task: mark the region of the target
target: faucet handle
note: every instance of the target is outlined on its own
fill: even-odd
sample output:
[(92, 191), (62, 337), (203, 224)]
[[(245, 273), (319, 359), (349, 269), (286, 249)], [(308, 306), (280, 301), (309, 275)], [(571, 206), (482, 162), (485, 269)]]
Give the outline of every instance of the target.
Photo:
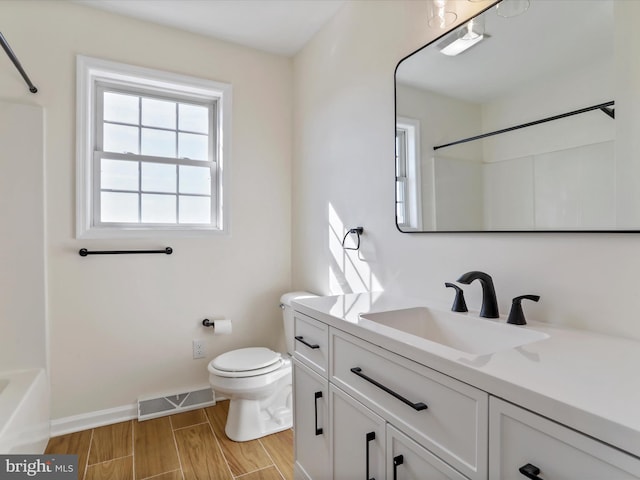
[(464, 293), (462, 289), (458, 286), (452, 283), (446, 282), (445, 285), (448, 288), (453, 288), (456, 292), (455, 298), (452, 306), (451, 310), (455, 312), (469, 312), (464, 298)]
[(506, 323), (518, 325), (526, 325), (526, 321), (524, 315), (521, 303), (522, 299), (531, 300), (537, 302), (539, 301), (540, 297), (539, 295), (524, 295), (513, 298), (512, 302), (512, 306)]

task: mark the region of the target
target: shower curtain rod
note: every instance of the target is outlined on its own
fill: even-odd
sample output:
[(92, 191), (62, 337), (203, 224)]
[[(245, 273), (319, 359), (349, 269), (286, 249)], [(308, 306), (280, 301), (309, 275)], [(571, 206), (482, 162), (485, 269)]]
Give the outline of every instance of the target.
[(6, 39), (0, 31), (0, 43), (8, 56), (21, 75), (28, 86), (31, 93), (36, 93), (38, 90), (33, 84), (20, 63), (13, 51), (9, 45)]
[(613, 119), (615, 118), (615, 110), (612, 108), (608, 108), (615, 104), (615, 101), (610, 101), (601, 104), (595, 105), (566, 113), (553, 116), (503, 129), (456, 141), (449, 143), (433, 147), (433, 151), (443, 148), (480, 139), (508, 132), (548, 122), (599, 109)]

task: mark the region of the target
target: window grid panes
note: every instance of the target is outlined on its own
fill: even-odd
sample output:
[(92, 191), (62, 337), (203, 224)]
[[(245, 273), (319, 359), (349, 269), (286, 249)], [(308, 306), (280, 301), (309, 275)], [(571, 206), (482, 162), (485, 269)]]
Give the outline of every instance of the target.
[(148, 161), (119, 160), (98, 156), (98, 162), (100, 173), (100, 223), (130, 223), (169, 225), (207, 224), (211, 222), (212, 188), (212, 171), (210, 167), (156, 163)]
[(215, 220), (215, 158), (213, 121), (215, 105), (212, 101), (199, 103), (132, 91), (123, 91), (103, 85), (97, 91), (98, 128), (94, 166), (97, 173), (96, 218), (99, 224), (112, 224), (158, 226), (211, 225)]
[(207, 105), (196, 105), (176, 100), (168, 100), (105, 90), (98, 91), (103, 106), (102, 131), (102, 151), (114, 153), (134, 153), (171, 158), (180, 158), (205, 161), (211, 161), (209, 149), (211, 107)]

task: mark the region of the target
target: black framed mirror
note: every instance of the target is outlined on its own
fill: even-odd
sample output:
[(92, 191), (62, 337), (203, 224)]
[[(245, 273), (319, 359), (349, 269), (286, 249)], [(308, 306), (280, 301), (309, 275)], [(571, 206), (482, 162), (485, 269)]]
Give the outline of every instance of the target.
[[(401, 232), (640, 231), (640, 139), (640, 61), (640, 36), (633, 25), (633, 2), (609, 0), (503, 0), (454, 30), (447, 32), (399, 62), (395, 74), (396, 146), (396, 223)], [(502, 16), (499, 9), (517, 3), (526, 7), (514, 15)]]

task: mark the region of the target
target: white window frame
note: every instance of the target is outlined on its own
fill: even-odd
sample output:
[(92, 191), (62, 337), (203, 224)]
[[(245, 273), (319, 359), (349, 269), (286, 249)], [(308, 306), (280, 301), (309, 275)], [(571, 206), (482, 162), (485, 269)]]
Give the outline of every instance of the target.
[[(422, 206), (421, 183), (421, 165), (420, 124), (419, 120), (411, 118), (398, 116), (396, 123), (396, 131), (401, 130), (404, 132), (405, 143), (403, 151), (406, 158), (397, 160), (398, 161), (404, 161), (405, 171), (404, 179), (396, 178), (396, 183), (402, 182), (404, 189), (404, 203), (403, 207), (404, 217), (406, 221), (402, 223), (397, 222), (398, 227), (406, 231), (418, 231), (422, 230)], [(396, 209), (398, 204), (397, 193), (398, 185), (396, 185)], [(396, 156), (401, 155), (403, 152), (396, 152)]]
[[(76, 238), (120, 238), (222, 234), (228, 234), (230, 230), (229, 207), (229, 168), (231, 129), (231, 109), (232, 89), (230, 84), (78, 55), (76, 63), (77, 69), (77, 89), (76, 128), (77, 140), (76, 163)], [(99, 194), (99, 173), (96, 169), (96, 143), (98, 132), (98, 122), (96, 92), (104, 84), (121, 87), (132, 92), (151, 92), (157, 96), (167, 96), (177, 99), (201, 99), (214, 102), (215, 132), (210, 140), (213, 157), (211, 192), (215, 209), (214, 222), (210, 224), (194, 225), (165, 225), (138, 223), (130, 224), (101, 224), (94, 220), (100, 214), (96, 199)], [(190, 161), (193, 165), (210, 166), (211, 162)], [(166, 159), (171, 163), (178, 163), (177, 159)]]

